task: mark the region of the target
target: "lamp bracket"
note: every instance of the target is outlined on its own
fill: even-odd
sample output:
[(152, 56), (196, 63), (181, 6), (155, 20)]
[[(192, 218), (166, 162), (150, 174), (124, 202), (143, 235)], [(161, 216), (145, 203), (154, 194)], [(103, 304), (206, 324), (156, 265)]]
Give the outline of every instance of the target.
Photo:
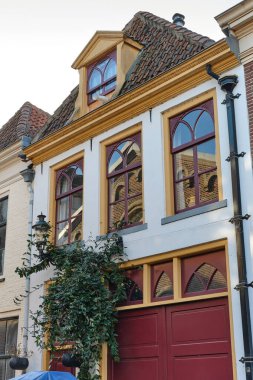
[(241, 359), (239, 361), (244, 364), (245, 363), (249, 362), (252, 363), (253, 361), (253, 357), (251, 356), (247, 357), (241, 357)]
[(251, 283), (242, 282), (238, 284), (234, 287), (234, 289), (239, 291), (240, 290), (242, 289), (240, 288), (246, 288), (250, 287), (253, 288), (253, 281), (249, 282)]
[(246, 154), (246, 152), (242, 151), (241, 153), (231, 152), (230, 154), (226, 159), (227, 162), (229, 162), (232, 160), (230, 159), (244, 157)]

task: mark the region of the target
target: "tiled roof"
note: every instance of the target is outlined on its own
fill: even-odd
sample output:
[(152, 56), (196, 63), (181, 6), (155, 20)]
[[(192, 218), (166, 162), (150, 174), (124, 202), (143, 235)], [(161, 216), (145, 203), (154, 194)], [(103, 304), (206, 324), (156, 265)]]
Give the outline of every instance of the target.
[(122, 94), (140, 85), (177, 65), (203, 50), (212, 45), (214, 41), (208, 38), (193, 32), (183, 27), (177, 25), (147, 12), (138, 12), (123, 30), (126, 35), (144, 45), (137, 59), (129, 73), (126, 81), (121, 91)]
[(13, 144), (20, 140), (22, 136), (34, 137), (37, 132), (46, 122), (48, 120), (49, 114), (40, 109), (28, 102), (25, 102), (22, 106), (9, 121), (0, 128), (0, 151), (1, 151), (9, 147)]
[[(130, 69), (127, 75), (126, 80), (119, 94), (123, 94), (143, 84), (147, 81), (168, 70), (212, 45), (214, 41), (208, 38), (193, 32), (183, 27), (178, 26), (166, 20), (147, 12), (138, 12), (123, 30), (126, 36), (140, 43), (143, 47), (136, 60)], [(35, 139), (42, 138), (66, 125), (74, 111), (75, 102), (78, 95), (78, 85), (55, 112), (43, 129), (42, 133)]]
[(46, 125), (41, 129), (40, 133), (36, 136), (34, 141), (36, 141), (41, 138), (63, 127), (68, 121), (72, 115), (74, 111), (75, 107), (75, 102), (78, 95), (79, 87), (80, 86), (76, 86), (71, 92), (70, 94), (57, 109), (54, 113), (49, 119)]

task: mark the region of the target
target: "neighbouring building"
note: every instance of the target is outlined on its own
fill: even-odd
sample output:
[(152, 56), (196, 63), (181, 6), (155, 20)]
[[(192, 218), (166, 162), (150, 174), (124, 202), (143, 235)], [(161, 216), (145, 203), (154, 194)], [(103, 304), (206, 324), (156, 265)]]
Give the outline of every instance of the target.
[(9, 360), (14, 355), (23, 353), (27, 332), (23, 327), (28, 323), (23, 319), (27, 319), (28, 311), (25, 318), (24, 311), (25, 304), (16, 305), (13, 300), (16, 297), (25, 292), (26, 284), (24, 279), (20, 279), (15, 272), (16, 267), (22, 264), (22, 254), (27, 250), (29, 211), (30, 208), (30, 224), (32, 221), (32, 210), (33, 190), (30, 182), (28, 187), (20, 173), (29, 172), (32, 174), (33, 170), (27, 168), (27, 163), (21, 161), (19, 154), (22, 159), (22, 149), (27, 146), (36, 133), (45, 123), (48, 119), (48, 114), (27, 101), (4, 126), (0, 130), (0, 380), (7, 380), (15, 376), (15, 372), (9, 366)]
[[(186, 378), (193, 380), (249, 380), (253, 378), (252, 363), (252, 331), (253, 301), (250, 283), (253, 279), (252, 251), (253, 235), (252, 225), (253, 205), (251, 191), (253, 184), (250, 140), (251, 106), (250, 70), (243, 60), (247, 51), (249, 61), (252, 53), (253, 43), (250, 34), (253, 27), (251, 0), (245, 0), (216, 18), (229, 37), (215, 42), (184, 27), (184, 17), (177, 13), (170, 22), (147, 12), (138, 12), (121, 32), (97, 32), (71, 66), (79, 72), (79, 84), (59, 107), (24, 152), (34, 166), (34, 219), (43, 211), (54, 226), (53, 237), (56, 244), (68, 244), (76, 240), (102, 235), (120, 226), (129, 261), (124, 265), (131, 284), (125, 305), (119, 307), (119, 341), (121, 357), (120, 363), (112, 363), (103, 350), (102, 380), (179, 380)], [(50, 352), (38, 352), (31, 337), (28, 348), (34, 352), (28, 369), (49, 368)], [(51, 271), (31, 277), (31, 285), (49, 280)], [(39, 304), (40, 290), (31, 294), (30, 303), (35, 310)], [(53, 369), (64, 369), (59, 361), (54, 361)], [(233, 30), (234, 15), (238, 26)]]

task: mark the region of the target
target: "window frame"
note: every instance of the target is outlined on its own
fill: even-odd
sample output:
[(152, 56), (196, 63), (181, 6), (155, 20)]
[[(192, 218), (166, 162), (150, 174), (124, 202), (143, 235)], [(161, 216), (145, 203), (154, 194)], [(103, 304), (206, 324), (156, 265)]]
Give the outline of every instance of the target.
[[(82, 191), (82, 204), (81, 219), (83, 222), (83, 184), (77, 187), (76, 188), (66, 192), (61, 195), (57, 195), (57, 189), (60, 178), (63, 172), (68, 168), (75, 165), (79, 167), (82, 171), (82, 175), (84, 178), (83, 165), (83, 159), (81, 156), (80, 158), (69, 162), (59, 168), (55, 170), (55, 177), (54, 196), (55, 208), (54, 219), (55, 223), (54, 234), (54, 242), (57, 246), (57, 226), (61, 223), (68, 222), (70, 226), (71, 224), (71, 220), (75, 218), (71, 218), (71, 213), (70, 211), (72, 206), (72, 202), (71, 199), (72, 195), (78, 192)], [(64, 198), (68, 198), (69, 200), (68, 211), (68, 217), (69, 218), (58, 221), (57, 217), (58, 213), (58, 206), (59, 200), (64, 199)], [(68, 242), (65, 244), (71, 244), (71, 230), (69, 227), (68, 232)], [(82, 235), (83, 237), (83, 232)]]
[[(7, 200), (7, 209), (6, 220), (2, 222), (0, 222), (0, 228), (5, 227), (5, 235), (4, 248), (0, 248), (0, 251), (2, 250), (2, 252), (0, 252), (0, 262), (1, 263), (0, 268), (0, 276), (1, 278), (4, 274), (4, 262), (6, 246), (6, 235), (7, 227), (8, 209), (8, 196), (6, 196), (0, 199), (0, 203), (6, 200)], [(1, 265), (2, 267), (2, 272), (1, 269)]]
[[(87, 99), (88, 105), (92, 104), (92, 103), (96, 102), (96, 99), (92, 99), (92, 94), (101, 89), (102, 91), (99, 95), (105, 96), (115, 90), (116, 86), (117, 72), (117, 55), (116, 50), (114, 50), (98, 60), (87, 68), (87, 81), (86, 85)], [(100, 69), (99, 70), (101, 73), (102, 78), (100, 84), (94, 87), (90, 88), (89, 85), (90, 78), (93, 72), (99, 64), (100, 65), (104, 60), (109, 59), (109, 61), (106, 65), (102, 73)], [(104, 77), (105, 71), (107, 67), (110, 62), (111, 59), (115, 62), (116, 70), (116, 75), (113, 76), (105, 80)], [(107, 90), (106, 91), (106, 86), (112, 82), (116, 82), (114, 83), (116, 84)]]
[[(126, 224), (119, 227), (124, 229), (144, 224), (143, 196), (143, 180), (141, 186), (141, 192), (135, 194), (131, 196), (128, 195), (128, 175), (131, 171), (139, 169), (142, 171), (143, 164), (142, 155), (142, 144), (141, 131), (138, 132), (116, 141), (106, 147), (106, 170), (107, 192), (107, 225), (110, 232), (115, 230), (118, 228), (110, 228), (110, 207), (115, 204), (124, 202), (124, 206), (125, 218), (127, 214)], [(128, 165), (119, 170), (109, 173), (108, 168), (109, 162), (114, 152), (117, 151), (117, 147), (127, 141), (132, 141), (132, 144), (136, 143), (140, 150), (141, 162)], [(125, 194), (123, 199), (117, 200), (113, 202), (110, 201), (110, 179), (119, 177), (117, 176), (124, 176), (124, 182)], [(132, 199), (136, 199), (141, 196), (142, 210), (142, 221), (134, 223), (129, 223), (129, 216), (130, 214), (128, 206), (128, 202)]]
[[(163, 112), (163, 124), (164, 146), (164, 159), (165, 181), (165, 213), (166, 217), (178, 215), (184, 215), (185, 212), (207, 206), (207, 203), (202, 203), (200, 206), (184, 209), (180, 212), (175, 212), (175, 202), (174, 179), (174, 174), (173, 161), (171, 151), (171, 146), (170, 119), (183, 113), (186, 113), (192, 109), (210, 100), (213, 100), (213, 116), (215, 136), (216, 163), (217, 167), (218, 191), (218, 200), (223, 201), (221, 166), (220, 154), (219, 131), (217, 99), (216, 89), (210, 89), (205, 92), (174, 106)], [(217, 202), (213, 200), (210, 204)]]

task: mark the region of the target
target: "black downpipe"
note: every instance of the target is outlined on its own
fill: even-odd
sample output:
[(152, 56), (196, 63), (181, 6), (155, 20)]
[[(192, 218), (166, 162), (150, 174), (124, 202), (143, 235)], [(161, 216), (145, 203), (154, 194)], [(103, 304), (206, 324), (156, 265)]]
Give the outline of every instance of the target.
[(249, 380), (253, 380), (253, 357), (252, 334), (250, 312), (249, 298), (247, 276), (247, 270), (245, 252), (243, 219), (248, 219), (249, 215), (242, 216), (241, 196), (240, 185), (240, 175), (238, 162), (239, 157), (243, 157), (245, 153), (238, 154), (235, 116), (234, 99), (239, 97), (239, 95), (233, 95), (233, 91), (238, 82), (238, 79), (236, 75), (226, 76), (221, 78), (211, 70), (211, 65), (207, 65), (207, 73), (217, 80), (222, 89), (226, 94), (225, 102), (227, 110), (227, 115), (230, 151), (230, 155), (227, 159), (231, 165), (231, 172), (232, 188), (234, 212), (234, 217), (229, 221), (235, 224), (236, 243), (239, 281), (237, 288), (240, 293), (240, 299), (242, 322), (244, 349), (244, 357), (239, 360), (243, 363), (245, 363), (246, 379)]

